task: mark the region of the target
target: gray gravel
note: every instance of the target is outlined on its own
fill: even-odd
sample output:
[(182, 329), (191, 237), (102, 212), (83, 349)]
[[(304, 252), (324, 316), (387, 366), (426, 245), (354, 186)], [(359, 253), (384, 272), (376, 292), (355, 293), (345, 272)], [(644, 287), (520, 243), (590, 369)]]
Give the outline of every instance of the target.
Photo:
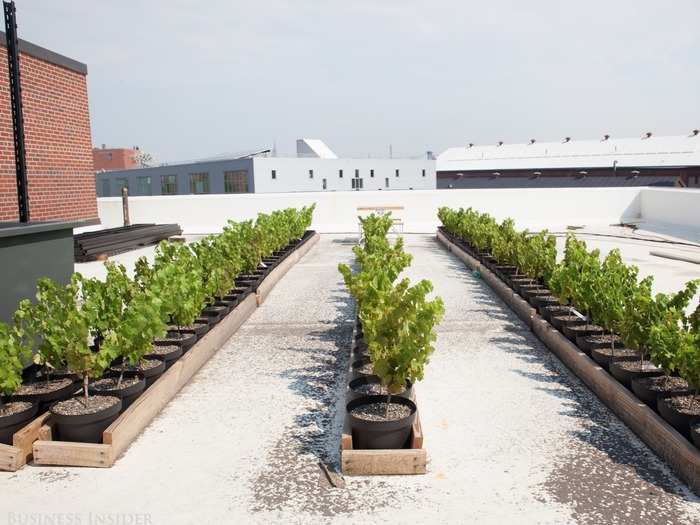
[(246, 324), (172, 401), (111, 470), (30, 466), (15, 474), (0, 473), (0, 522), (10, 522), (11, 513), (77, 513), (87, 522), (88, 513), (126, 513), (147, 515), (151, 523), (356, 523), (363, 521), (398, 523), (700, 523), (700, 503), (641, 442), (559, 363), (478, 278), (428, 236), (406, 236), (407, 247), (416, 257), (408, 273), (412, 279), (429, 278), (446, 303), (446, 316), (438, 331), (437, 350), (426, 372), (426, 380), (416, 386), (429, 463), (425, 476), (345, 478), (345, 488), (332, 488), (318, 464), (323, 461), (331, 471), (339, 468), (338, 444), (342, 423), (337, 412), (343, 401), (354, 311), (335, 266), (351, 260), (351, 238), (325, 237), (290, 271)]

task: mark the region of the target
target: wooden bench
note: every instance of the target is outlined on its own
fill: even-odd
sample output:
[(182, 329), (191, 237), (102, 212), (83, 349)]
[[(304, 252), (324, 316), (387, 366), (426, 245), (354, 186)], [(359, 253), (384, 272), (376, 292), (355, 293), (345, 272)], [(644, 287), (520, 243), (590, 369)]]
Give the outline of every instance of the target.
[[(362, 206), (357, 208), (358, 217), (364, 218), (372, 214), (381, 215), (392, 214), (392, 225), (391, 232), (396, 233), (402, 233), (404, 226), (403, 218), (395, 215), (403, 212), (404, 208), (403, 206)], [(359, 233), (362, 234), (361, 222), (358, 222)]]

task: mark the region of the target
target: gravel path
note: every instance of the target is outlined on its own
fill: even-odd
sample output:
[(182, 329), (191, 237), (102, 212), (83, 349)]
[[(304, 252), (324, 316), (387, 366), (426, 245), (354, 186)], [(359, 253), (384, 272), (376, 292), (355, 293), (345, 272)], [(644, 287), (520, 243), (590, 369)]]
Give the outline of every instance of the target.
[(204, 523), (356, 523), (363, 521), (398, 523), (700, 523), (700, 505), (659, 460), (556, 360), (478, 278), (471, 275), (457, 259), (441, 248), (431, 236), (406, 236), (407, 249), (416, 256), (408, 274), (412, 279), (429, 278), (445, 301), (447, 315), (439, 328), (437, 350), (417, 393), (430, 462), (425, 476), (345, 478), (346, 488), (331, 488), (319, 467), (319, 461), (338, 469), (338, 443), (341, 425), (338, 415), (352, 330), (353, 309), (336, 268), (339, 261), (351, 261), (352, 238), (326, 237), (284, 278), (265, 302), (217, 355), (204, 367), (111, 469), (45, 468), (31, 465), (16, 473), (0, 473), (0, 523), (18, 523), (18, 517), (71, 515), (87, 524), (89, 517), (124, 514), (155, 524)]

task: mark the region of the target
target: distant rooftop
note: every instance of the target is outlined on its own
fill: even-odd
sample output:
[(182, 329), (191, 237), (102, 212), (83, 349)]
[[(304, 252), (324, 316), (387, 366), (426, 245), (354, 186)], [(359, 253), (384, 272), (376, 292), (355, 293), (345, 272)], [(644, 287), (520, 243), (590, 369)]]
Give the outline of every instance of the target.
[(595, 140), (573, 140), (569, 136), (555, 142), (542, 142), (532, 139), (528, 143), (510, 144), (501, 143), (486, 145), (468, 144), (464, 146), (449, 148), (437, 157), (437, 171), (463, 171), (537, 169), (600, 168), (616, 166), (621, 167), (675, 167), (700, 166), (700, 132), (694, 130), (685, 135), (669, 136), (655, 136), (649, 132), (637, 138), (614, 138), (607, 135)]

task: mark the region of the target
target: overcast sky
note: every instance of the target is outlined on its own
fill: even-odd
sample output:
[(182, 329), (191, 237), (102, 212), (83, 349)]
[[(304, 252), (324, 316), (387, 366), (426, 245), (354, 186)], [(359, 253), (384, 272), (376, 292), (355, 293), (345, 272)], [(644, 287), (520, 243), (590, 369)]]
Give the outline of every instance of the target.
[(468, 143), (523, 142), (529, 139), (596, 138), (607, 132), (615, 136), (638, 136), (648, 129), (656, 134), (683, 134), (700, 125), (700, 0), (600, 0), (418, 1), (404, 0), (286, 1), (184, 0), (17, 0), (20, 37), (86, 63), (94, 145), (140, 146), (161, 161), (183, 160), (267, 146), (276, 141), (279, 153), (293, 153), (298, 137), (321, 138), (341, 156), (386, 156), (391, 143), (395, 156), (414, 156)]

